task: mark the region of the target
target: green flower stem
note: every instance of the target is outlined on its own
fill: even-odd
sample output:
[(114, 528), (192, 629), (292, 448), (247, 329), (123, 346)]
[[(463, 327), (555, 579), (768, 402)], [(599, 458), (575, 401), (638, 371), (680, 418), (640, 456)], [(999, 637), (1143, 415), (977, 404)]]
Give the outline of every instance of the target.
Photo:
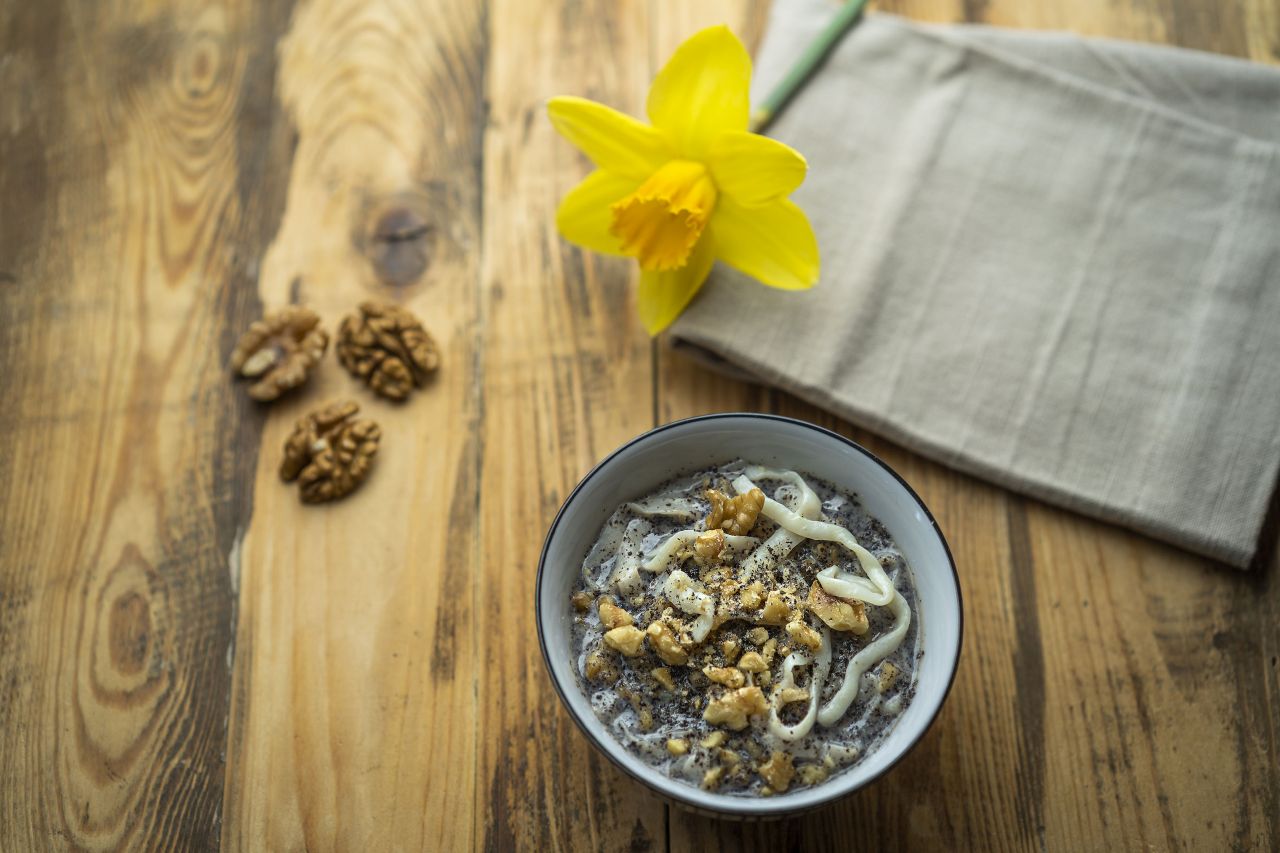
[(800, 90), (842, 37), (859, 19), (867, 0), (846, 0), (825, 28), (807, 47), (803, 55), (798, 59), (784, 78), (767, 94), (762, 103), (757, 106), (751, 116), (749, 129), (753, 132), (762, 132), (782, 110), (794, 95)]

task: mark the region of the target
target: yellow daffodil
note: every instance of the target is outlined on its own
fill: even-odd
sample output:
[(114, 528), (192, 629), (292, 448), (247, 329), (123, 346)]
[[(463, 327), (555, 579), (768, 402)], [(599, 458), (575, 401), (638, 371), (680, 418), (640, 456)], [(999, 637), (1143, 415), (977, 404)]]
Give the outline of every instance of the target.
[(641, 269), (637, 309), (651, 336), (661, 332), (681, 313), (705, 280), (716, 258), (765, 284), (782, 289), (805, 289), (816, 283), (819, 267), (817, 243), (805, 214), (786, 197), (802, 183), (807, 167), (803, 157), (785, 144), (748, 132), (751, 59), (741, 42), (723, 25), (702, 30), (685, 41), (655, 78), (646, 101), (650, 125), (598, 103), (575, 97), (556, 97), (549, 102), (548, 111), (555, 128), (593, 161), (597, 169), (564, 197), (556, 217), (560, 234), (579, 246), (599, 252), (637, 258)]

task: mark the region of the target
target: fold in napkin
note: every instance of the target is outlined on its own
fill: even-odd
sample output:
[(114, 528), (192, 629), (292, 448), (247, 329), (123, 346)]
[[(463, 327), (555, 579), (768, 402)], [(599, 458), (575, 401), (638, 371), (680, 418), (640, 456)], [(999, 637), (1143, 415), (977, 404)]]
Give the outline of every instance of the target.
[[(822, 280), (805, 294), (771, 291), (721, 266), (673, 330), (673, 344), (725, 370), (774, 384), (944, 463), (1045, 500), (1127, 526), (1239, 567), (1251, 561), (1280, 466), (1280, 72), (1246, 62), (1178, 49), (970, 26), (926, 26), (879, 14), (852, 30), (771, 131), (807, 156), (810, 175), (793, 198), (810, 214), (822, 252)], [(777, 0), (757, 65), (757, 87), (769, 89), (826, 21), (834, 7), (822, 0)]]

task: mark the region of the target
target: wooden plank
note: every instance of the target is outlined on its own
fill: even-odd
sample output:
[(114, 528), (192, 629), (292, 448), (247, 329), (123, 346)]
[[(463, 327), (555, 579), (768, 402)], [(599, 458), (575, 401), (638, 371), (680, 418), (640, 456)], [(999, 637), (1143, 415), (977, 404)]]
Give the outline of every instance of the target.
[(537, 646), (531, 598), (541, 537), (568, 491), (594, 463), (624, 440), (653, 425), (652, 349), (634, 314), (631, 265), (581, 252), (558, 238), (553, 218), (559, 198), (587, 173), (590, 164), (552, 131), (543, 108), (549, 94), (579, 94), (640, 114), (650, 75), (646, 38), (650, 21), (645, 4), (498, 1), (491, 10), (490, 124), (485, 151), (484, 464), (480, 501), (481, 531), (480, 590), (484, 617), (478, 632), (480, 716), (477, 835), (486, 849), (648, 849), (664, 845), (664, 806), (632, 784), (591, 748), (569, 719), (548, 683)]
[[(442, 849), (470, 843), (476, 744), (474, 625), (479, 394), (475, 344), (478, 325), (479, 172), (485, 47), (483, 8), (469, 2), (319, 0), (300, 7), (279, 47), (280, 102), (298, 135), (283, 220), (263, 262), (258, 293), (268, 307), (294, 301), (314, 306), (331, 329), (364, 298), (401, 302), (421, 317), (442, 348), (440, 376), (402, 405), (386, 404), (353, 380), (329, 357), (305, 394), (271, 408), (254, 485), (255, 513), (239, 554), (240, 616), (237, 630), (223, 840), (226, 849)], [(326, 400), (352, 397), (383, 427), (380, 455), (366, 485), (344, 502), (305, 507), (277, 475), (281, 446), (296, 417)], [(408, 241), (380, 239), (386, 217), (416, 223)]]
[[(1046, 836), (1065, 848), (1081, 848), (1105, 837), (1124, 847), (1208, 849), (1263, 849), (1278, 842), (1280, 790), (1274, 772), (1279, 742), (1275, 710), (1280, 694), (1276, 670), (1260, 652), (1278, 647), (1275, 612), (1280, 596), (1274, 569), (1249, 578), (1123, 531), (1032, 502), (1020, 513), (1033, 578), (1025, 603), (1038, 610), (1043, 715), (1039, 732), (1021, 731), (1019, 743), (1043, 753), (1041, 806)], [(997, 0), (983, 9), (984, 21), (1166, 43), (1275, 62), (1246, 38), (1246, 16), (1259, 7), (1253, 4), (1174, 3), (1082, 4), (1016, 3)]]
[(1244, 576), (1102, 525), (1084, 522), (1037, 505), (1027, 516), (1036, 554), (1046, 663), (1047, 709), (1044, 734), (1048, 776), (1064, 782), (1046, 803), (1048, 832), (1069, 847), (1103, 836), (1128, 846), (1185, 847), (1192, 849), (1266, 849), (1276, 837), (1275, 784), (1277, 674), (1265, 654), (1277, 648), (1275, 571), (1259, 577)]
[(217, 843), (234, 603), (227, 562), (249, 502), (260, 417), (223, 371), (235, 334), (260, 310), (249, 283), (253, 258), (277, 224), (282, 187), (271, 176), (289, 162), (289, 149), (271, 110), (275, 39), (289, 9), (231, 2), (154, 8), (56, 3), (15, 5), (0, 13), (0, 164), (0, 361), (3, 365), (0, 476), (0, 850), (210, 847)]

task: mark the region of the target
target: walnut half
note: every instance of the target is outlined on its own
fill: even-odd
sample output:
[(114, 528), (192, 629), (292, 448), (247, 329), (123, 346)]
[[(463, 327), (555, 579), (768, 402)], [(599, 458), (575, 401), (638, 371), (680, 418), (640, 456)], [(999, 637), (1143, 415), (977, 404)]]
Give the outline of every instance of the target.
[(360, 305), (358, 313), (347, 317), (341, 323), (335, 348), (339, 361), (351, 374), (363, 380), (379, 395), (392, 400), (404, 400), (413, 388), (423, 385), (427, 376), (438, 368), (440, 359), (436, 343), (414, 315), (400, 306), (367, 301)]
[(319, 503), (338, 499), (355, 490), (365, 479), (379, 446), (380, 428), (372, 420), (356, 420), (352, 417), (360, 408), (353, 402), (340, 402), (311, 413), (299, 420), (285, 444), (280, 473), (285, 482), (299, 481), (303, 503)]
[(264, 402), (274, 400), (284, 393), (305, 383), (313, 367), (320, 361), (328, 346), (328, 334), (319, 327), (320, 317), (314, 312), (302, 306), (286, 306), (253, 323), (241, 337), (231, 355), (230, 366), (240, 376), (257, 380), (249, 389), (250, 398)]

